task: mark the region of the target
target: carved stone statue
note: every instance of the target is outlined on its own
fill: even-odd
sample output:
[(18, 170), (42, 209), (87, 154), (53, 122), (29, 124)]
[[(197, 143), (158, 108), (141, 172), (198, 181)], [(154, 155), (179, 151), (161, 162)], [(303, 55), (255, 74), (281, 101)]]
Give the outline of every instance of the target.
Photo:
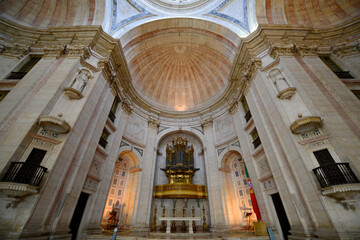
[(288, 82), (280, 70), (281, 69), (275, 68), (270, 71), (268, 76), (270, 77), (278, 92), (278, 93), (277, 97), (281, 99), (288, 99), (292, 97), (295, 93), (296, 88), (290, 86)]
[(71, 87), (74, 89), (79, 90), (77, 91), (82, 92), (85, 87), (90, 79), (92, 78), (92, 75), (90, 71), (86, 69), (81, 69), (75, 79)]

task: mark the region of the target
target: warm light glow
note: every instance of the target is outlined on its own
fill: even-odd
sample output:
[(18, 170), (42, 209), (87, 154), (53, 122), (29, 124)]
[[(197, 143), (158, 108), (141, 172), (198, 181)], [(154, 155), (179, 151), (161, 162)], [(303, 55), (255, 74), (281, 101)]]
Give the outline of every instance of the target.
[(176, 105), (178, 106), (174, 106), (174, 109), (177, 111), (184, 111), (188, 108), (187, 107), (186, 105)]

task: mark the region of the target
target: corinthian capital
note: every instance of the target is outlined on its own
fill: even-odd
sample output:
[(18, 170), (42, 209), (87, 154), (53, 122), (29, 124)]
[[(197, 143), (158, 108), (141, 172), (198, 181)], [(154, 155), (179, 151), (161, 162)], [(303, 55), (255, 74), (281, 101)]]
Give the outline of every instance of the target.
[(358, 54), (359, 54), (360, 50), (360, 39), (358, 39), (354, 41), (331, 46), (331, 48), (330, 50), (336, 55), (340, 57), (353, 55)]
[(129, 115), (131, 113), (132, 109), (129, 103), (126, 102), (122, 102), (122, 106), (121, 104), (123, 110), (124, 110), (125, 113)]
[(79, 45), (67, 44), (65, 48), (65, 52), (67, 53), (68, 57), (80, 57), (85, 60), (86, 59), (90, 57), (90, 51), (88, 47), (84, 45)]
[(209, 128), (213, 126), (213, 120), (210, 116), (209, 118), (203, 119), (201, 123), (202, 126), (205, 130), (205, 128)]
[(151, 118), (148, 120), (148, 125), (150, 128), (157, 129), (158, 128), (160, 124), (159, 121)]
[(43, 49), (45, 58), (46, 57), (55, 57), (57, 58), (64, 53), (64, 46), (60, 45), (51, 45), (49, 46), (45, 46)]
[(29, 50), (29, 47), (27, 46), (15, 44), (14, 45), (10, 45), (5, 43), (1, 43), (0, 46), (0, 53), (6, 55), (14, 56), (20, 58), (28, 54)]
[(279, 56), (291, 56), (293, 55), (293, 51), (295, 47), (296, 46), (292, 43), (273, 43), (270, 48), (269, 53), (270, 57), (274, 58), (275, 59)]

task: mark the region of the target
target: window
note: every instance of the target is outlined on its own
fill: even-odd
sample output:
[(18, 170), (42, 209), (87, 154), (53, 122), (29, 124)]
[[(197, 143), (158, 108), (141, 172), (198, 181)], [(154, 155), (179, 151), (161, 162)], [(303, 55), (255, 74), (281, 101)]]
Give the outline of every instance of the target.
[(117, 196), (121, 196), (122, 192), (122, 190), (118, 190)]
[(344, 71), (328, 56), (321, 56), (320, 59), (336, 74), (339, 78), (346, 79), (350, 79), (354, 78), (348, 71)]
[(122, 179), (120, 182), (120, 186), (123, 186), (124, 182)]
[[(360, 90), (351, 90), (354, 95), (360, 100)], [(0, 96), (0, 100), (1, 102), (1, 98)]]
[(244, 96), (243, 98), (241, 98), (240, 102), (241, 102), (245, 115), (245, 119), (247, 123), (249, 121), (251, 117), (251, 113), (250, 111), (246, 100)]
[(247, 185), (247, 180), (245, 179), (243, 179), (243, 184), (246, 185)]
[(36, 64), (41, 58), (42, 57), (38, 57), (30, 56), (28, 60), (16, 71), (11, 72), (7, 79), (22, 79)]
[(241, 190), (239, 190), (239, 194), (242, 198), (243, 194), (243, 191)]
[(122, 177), (125, 177), (126, 173), (125, 171), (122, 171)]
[(107, 140), (110, 134), (109, 131), (108, 131), (104, 128), (103, 132), (102, 133), (101, 137), (99, 141), (99, 144), (104, 148), (106, 148), (107, 142), (108, 144)]
[(1, 102), (10, 91), (6, 91), (2, 90), (0, 92), (0, 100)]
[(112, 206), (113, 200), (111, 199), (109, 199), (108, 204), (108, 206)]
[(118, 170), (116, 170), (116, 175), (119, 175), (120, 173), (120, 171)]
[(113, 185), (116, 185), (118, 180), (118, 179), (115, 178), (113, 181)]
[(256, 129), (256, 127), (250, 134), (253, 140), (253, 142), (252, 142), (254, 146), (255, 150), (261, 143), (260, 138), (259, 139), (258, 133)]
[(239, 177), (239, 175), (238, 171), (235, 171), (235, 176), (238, 177)]
[(120, 101), (119, 101), (117, 97), (115, 97), (115, 98), (112, 105), (111, 109), (108, 116), (109, 116), (110, 119), (113, 123), (115, 119), (116, 118), (115, 113), (116, 115), (117, 108), (119, 104)]

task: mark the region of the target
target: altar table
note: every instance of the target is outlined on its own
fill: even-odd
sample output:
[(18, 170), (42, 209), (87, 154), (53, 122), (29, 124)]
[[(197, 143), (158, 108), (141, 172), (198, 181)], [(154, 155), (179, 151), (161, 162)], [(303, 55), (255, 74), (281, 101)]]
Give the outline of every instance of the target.
[(189, 233), (193, 233), (192, 222), (193, 221), (200, 221), (201, 219), (201, 217), (159, 217), (159, 220), (162, 221), (164, 220), (167, 221), (167, 226), (166, 233), (170, 233), (171, 221), (189, 221)]

